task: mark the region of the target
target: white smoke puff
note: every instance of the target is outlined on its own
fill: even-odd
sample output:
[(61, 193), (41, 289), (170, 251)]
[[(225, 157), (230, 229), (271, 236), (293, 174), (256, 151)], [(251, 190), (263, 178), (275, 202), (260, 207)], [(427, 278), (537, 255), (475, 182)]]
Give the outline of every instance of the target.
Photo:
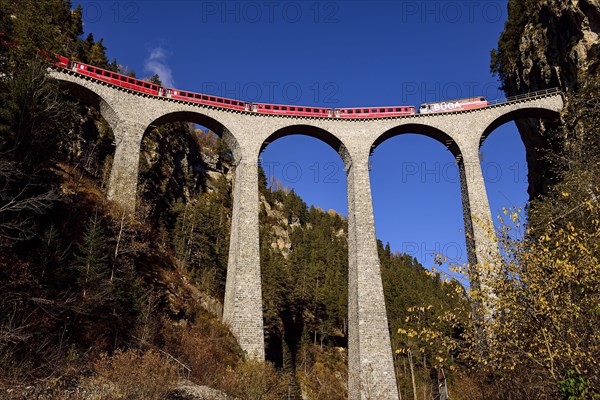
[(167, 63), (169, 53), (161, 47), (156, 47), (150, 51), (150, 55), (144, 64), (144, 71), (148, 73), (154, 74), (158, 74), (160, 79), (165, 87), (175, 87), (171, 69)]

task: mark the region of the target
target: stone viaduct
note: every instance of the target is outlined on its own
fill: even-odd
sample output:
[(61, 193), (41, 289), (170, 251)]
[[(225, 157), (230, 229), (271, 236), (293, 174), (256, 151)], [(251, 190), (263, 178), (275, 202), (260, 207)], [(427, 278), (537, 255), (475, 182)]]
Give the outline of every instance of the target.
[[(349, 326), (348, 330), (349, 380), (349, 398), (353, 400), (372, 398), (398, 399), (376, 241), (369, 171), (369, 156), (376, 147), (387, 139), (405, 133), (422, 134), (438, 140), (452, 152), (459, 166), (469, 264), (485, 263), (498, 254), (497, 244), (489, 231), (492, 219), (479, 157), (480, 144), (491, 132), (502, 124), (518, 118), (557, 119), (564, 105), (560, 92), (538, 94), (476, 110), (449, 113), (357, 120), (263, 115), (144, 95), (65, 70), (52, 70), (51, 75), (66, 84), (74, 95), (87, 104), (96, 107), (112, 128), (115, 137), (116, 147), (107, 196), (132, 213), (135, 208), (140, 146), (145, 132), (163, 123), (178, 121), (192, 122), (205, 126), (222, 137), (233, 152), (236, 164), (234, 183), (234, 201), (223, 320), (230, 328), (249, 357), (265, 359), (259, 244), (259, 221), (258, 162), (261, 151), (269, 143), (285, 135), (300, 134), (312, 136), (325, 142), (338, 152), (344, 161), (347, 175), (349, 274)], [(485, 282), (486, 276), (474, 276), (472, 283)]]

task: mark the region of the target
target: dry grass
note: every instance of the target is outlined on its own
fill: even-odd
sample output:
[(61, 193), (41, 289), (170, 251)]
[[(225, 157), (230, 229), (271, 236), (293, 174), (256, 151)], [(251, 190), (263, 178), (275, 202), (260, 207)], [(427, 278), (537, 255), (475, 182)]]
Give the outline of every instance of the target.
[(241, 362), (233, 369), (228, 370), (225, 376), (223, 390), (236, 398), (247, 400), (278, 400), (286, 398), (290, 385), (291, 380), (289, 375), (275, 370), (274, 366), (268, 362), (250, 361)]
[(162, 331), (165, 343), (165, 349), (189, 368), (190, 373), (189, 377), (194, 383), (221, 389), (226, 371), (236, 365), (241, 358), (241, 352), (234, 339), (226, 328), (205, 312), (196, 316), (195, 322), (190, 325), (186, 324), (174, 326), (166, 323)]
[(167, 398), (168, 393), (180, 378), (180, 368), (158, 352), (151, 350), (141, 353), (135, 350), (117, 351), (111, 358), (104, 353), (94, 364), (94, 376), (85, 380), (81, 385), (88, 389), (89, 399), (161, 400)]

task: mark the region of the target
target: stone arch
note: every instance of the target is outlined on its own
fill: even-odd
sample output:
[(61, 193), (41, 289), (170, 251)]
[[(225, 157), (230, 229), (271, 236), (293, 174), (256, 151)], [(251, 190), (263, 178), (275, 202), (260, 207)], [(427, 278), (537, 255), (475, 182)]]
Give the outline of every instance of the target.
[(270, 135), (262, 142), (259, 153), (261, 152), (272, 142), (283, 137), (293, 135), (302, 135), (315, 138), (327, 144), (340, 155), (346, 166), (348, 166), (350, 162), (350, 156), (348, 151), (342, 140), (327, 130), (326, 129), (306, 124), (296, 124), (292, 125), (286, 126), (277, 130)]
[(387, 140), (393, 137), (404, 134), (415, 134), (425, 136), (434, 139), (443, 145), (452, 153), (455, 158), (459, 159), (461, 156), (461, 152), (459, 146), (450, 135), (438, 128), (433, 126), (419, 123), (410, 123), (396, 126), (379, 135), (375, 140), (371, 146), (371, 153), (380, 145)]
[[(517, 123), (520, 137), (525, 147), (526, 157), (526, 161), (529, 171), (529, 183), (528, 191), (530, 198), (542, 193), (546, 190), (547, 181), (552, 178), (549, 174), (549, 169), (546, 161), (544, 161), (544, 155), (545, 151), (554, 149), (555, 144), (551, 143), (548, 137), (545, 137), (539, 134), (539, 127), (534, 126), (541, 120), (552, 123), (560, 121), (560, 112), (554, 109), (541, 106), (533, 107), (523, 105), (518, 108), (502, 114), (498, 116), (488, 124), (482, 132), (479, 138), (479, 147), (481, 148), (487, 138), (499, 127), (513, 121)], [(527, 120), (532, 121), (528, 124)]]
[(84, 104), (97, 110), (110, 126), (114, 130), (119, 120), (119, 116), (111, 104), (101, 94), (90, 89), (85, 86), (73, 81), (60, 79), (60, 76), (57, 80), (60, 80), (62, 85), (67, 88), (68, 92), (73, 96), (78, 99)]
[(241, 156), (241, 148), (237, 139), (232, 131), (227, 128), (223, 123), (209, 116), (198, 111), (173, 111), (160, 116), (150, 123), (145, 132), (166, 123), (183, 121), (195, 123), (206, 127), (223, 139), (233, 154), (235, 159), (239, 160)]
[(501, 115), (492, 121), (484, 130), (480, 138), (480, 147), (487, 137), (495, 130), (501, 126), (509, 122), (521, 119), (539, 119), (551, 121), (556, 121), (560, 118), (560, 113), (553, 109), (542, 107), (523, 107), (508, 112)]

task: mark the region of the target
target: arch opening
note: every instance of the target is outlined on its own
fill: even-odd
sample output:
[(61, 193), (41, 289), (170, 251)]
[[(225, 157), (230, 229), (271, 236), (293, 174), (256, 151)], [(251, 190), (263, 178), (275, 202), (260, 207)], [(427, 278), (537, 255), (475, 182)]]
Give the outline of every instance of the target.
[(106, 191), (109, 183), (115, 149), (115, 138), (113, 130), (117, 116), (114, 110), (100, 95), (85, 87), (73, 82), (60, 80), (60, 85), (67, 89), (67, 94), (77, 101), (78, 114), (82, 116), (83, 120), (76, 128), (78, 130), (74, 136), (74, 140), (69, 147), (69, 161), (89, 177), (96, 181), (102, 190)]
[(238, 157), (238, 152), (239, 146), (237, 140), (233, 134), (224, 124), (217, 120), (204, 114), (198, 112), (182, 111), (165, 114), (153, 121), (149, 126), (146, 133), (150, 130), (165, 124), (185, 121), (191, 123), (195, 124), (215, 134), (225, 142), (237, 160)]
[[(487, 153), (491, 147), (486, 145), (488, 137), (498, 131), (503, 136), (507, 135), (515, 146), (519, 146), (510, 132), (515, 130), (523, 145), (525, 151), (524, 156), (512, 157), (511, 149), (505, 149), (505, 155), (511, 158), (511, 167), (506, 174), (518, 175), (516, 184), (520, 181), (520, 177), (524, 175), (527, 185), (527, 192), (530, 199), (546, 192), (548, 186), (554, 178), (550, 173), (551, 169), (545, 157), (548, 152), (556, 149), (556, 144), (551, 142), (549, 136), (540, 134), (540, 129), (551, 128), (559, 123), (560, 115), (557, 111), (539, 107), (525, 107), (502, 115), (490, 123), (484, 130), (480, 139), (480, 149), (487, 149)], [(527, 203), (527, 199), (520, 203)], [(497, 142), (495, 146), (500, 146)], [(519, 167), (519, 171), (514, 169)]]
[(225, 292), (226, 276), (228, 264), (232, 211), (232, 182), (235, 163), (233, 152), (225, 138), (234, 139), (222, 124), (201, 114), (183, 112), (164, 115), (152, 122), (142, 137), (139, 159), (139, 173), (137, 197), (137, 213), (139, 218), (150, 221), (155, 226), (159, 226), (163, 245), (171, 248), (179, 261), (187, 270), (195, 284), (218, 302), (209, 303), (215, 315), (221, 315)]
[[(377, 243), (392, 349), (409, 349), (420, 356), (409, 357), (407, 353), (395, 353), (394, 358), (397, 385), (403, 399), (413, 397), (411, 373), (405, 367), (414, 362), (415, 378), (418, 387), (431, 384), (429, 373), (425, 372), (431, 365), (431, 360), (435, 355), (435, 348), (406, 334), (416, 328), (420, 317), (422, 323), (439, 322), (436, 317), (445, 310), (464, 306), (448, 297), (461, 285), (468, 286), (468, 279), (451, 271), (450, 267), (468, 262), (464, 227), (460, 172), (457, 160), (461, 158), (458, 149), (449, 152), (445, 142), (449, 137), (438, 131), (429, 131), (426, 136), (421, 128), (413, 131), (408, 127), (389, 131), (376, 142), (376, 150), (371, 157), (371, 182)], [(440, 266), (438, 255), (446, 257)], [(418, 310), (421, 306), (424, 311), (418, 317)], [(425, 354), (418, 350), (425, 347)]]
[[(500, 218), (503, 214), (504, 209), (523, 210), (523, 217), (529, 201), (528, 186), (528, 178), (529, 172), (526, 146), (515, 124), (509, 122), (494, 130), (480, 147), (480, 163), (493, 222), (497, 230), (501, 229)], [(511, 222), (505, 219), (505, 223)]]
[(488, 125), (482, 134), (480, 144), (483, 144), (487, 137), (495, 130), (501, 126), (512, 121), (526, 119), (543, 120), (556, 123), (560, 117), (560, 113), (550, 109), (538, 107), (525, 107), (503, 114)]
[(396, 136), (404, 134), (415, 134), (425, 136), (435, 140), (443, 145), (456, 157), (460, 157), (460, 151), (454, 140), (445, 132), (433, 126), (415, 123), (408, 123), (410, 124), (405, 124), (394, 127), (388, 130), (379, 136), (377, 138), (371, 146), (373, 152), (376, 148), (388, 140)]
[(291, 125), (280, 129), (271, 134), (261, 145), (261, 152), (271, 143), (278, 139), (291, 135), (302, 135), (315, 138), (327, 144), (336, 152), (340, 153), (343, 147), (343, 144), (341, 140), (331, 133), (324, 129), (310, 125), (300, 124), (302, 125)]
[[(300, 126), (276, 132), (265, 141), (260, 159), (261, 170), (259, 180), (260, 204), (260, 242), (266, 358), (285, 370), (311, 374), (316, 362), (328, 354), (342, 359), (334, 347), (347, 347), (347, 325), (348, 261), (346, 176), (342, 159), (338, 153), (342, 143), (324, 130)], [(336, 376), (331, 370), (332, 384), (339, 388), (342, 394), (348, 378)], [(307, 379), (315, 389), (319, 383)], [(305, 364), (306, 370), (298, 367)]]
[(102, 96), (84, 86), (74, 82), (66, 80), (61, 80), (61, 85), (65, 87), (70, 95), (74, 97), (85, 105), (93, 108), (101, 114), (104, 119), (108, 122), (111, 128), (115, 126), (118, 120), (118, 117), (116, 112)]

